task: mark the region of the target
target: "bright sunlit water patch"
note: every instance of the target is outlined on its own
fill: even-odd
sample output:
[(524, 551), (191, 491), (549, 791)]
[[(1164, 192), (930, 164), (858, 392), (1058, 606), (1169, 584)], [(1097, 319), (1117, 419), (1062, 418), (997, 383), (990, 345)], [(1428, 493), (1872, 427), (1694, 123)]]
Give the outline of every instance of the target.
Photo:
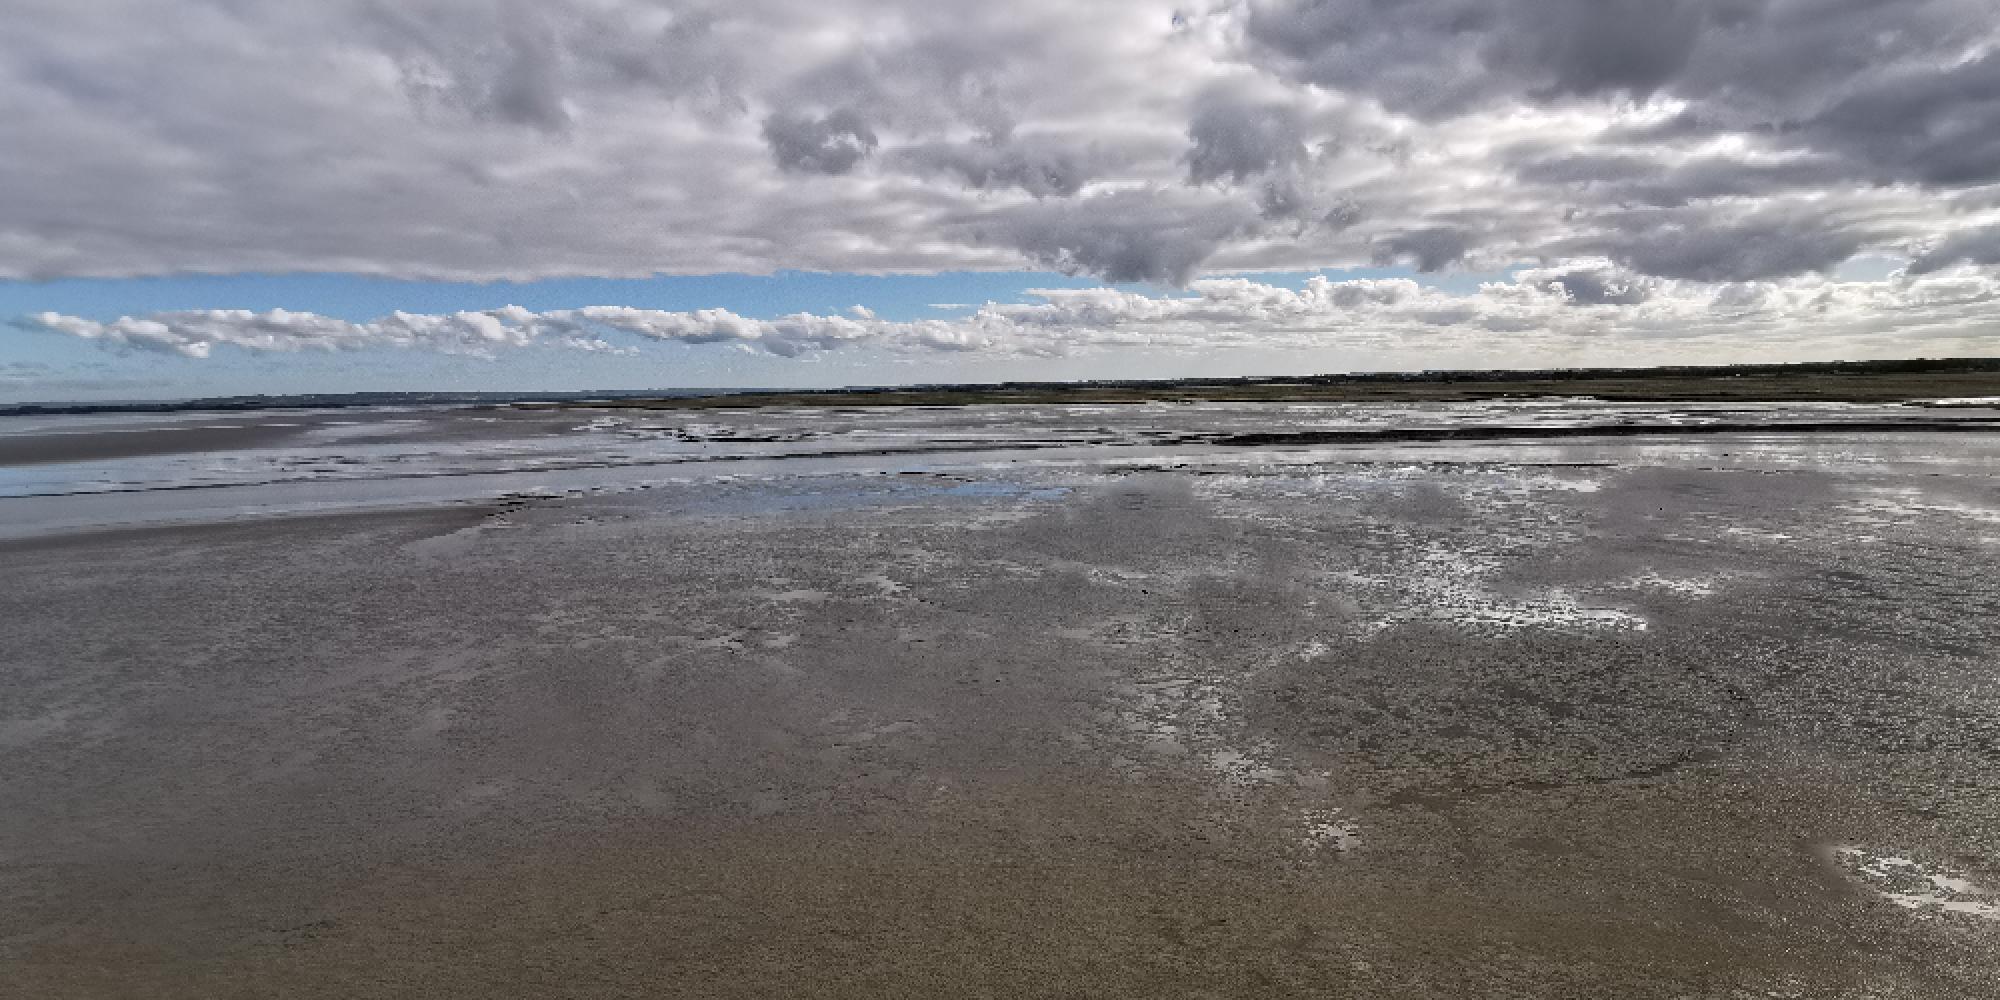
[(1847, 873), (1893, 904), (1923, 916), (1956, 914), (2000, 922), (2000, 899), (1993, 891), (1934, 865), (1857, 846), (1835, 848), (1833, 855), (1837, 864)]

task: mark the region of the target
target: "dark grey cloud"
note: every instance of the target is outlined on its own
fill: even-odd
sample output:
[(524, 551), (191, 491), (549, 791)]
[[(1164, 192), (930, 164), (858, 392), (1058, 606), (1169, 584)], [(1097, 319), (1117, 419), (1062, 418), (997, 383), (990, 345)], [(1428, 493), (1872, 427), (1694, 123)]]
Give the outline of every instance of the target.
[(1627, 150), (1562, 151), (1528, 158), (1513, 167), (1515, 176), (1524, 182), (1562, 187), (1604, 203), (1673, 207), (1722, 198), (1751, 198), (1795, 193), (1844, 184), (1850, 176), (1842, 162), (1825, 154), (1802, 154), (1751, 159), (1736, 155), (1702, 154), (1673, 159)]
[(1229, 179), (1239, 183), (1277, 168), (1293, 167), (1305, 161), (1308, 155), (1303, 115), (1288, 105), (1250, 99), (1222, 91), (1205, 95), (1196, 108), (1187, 132), (1191, 145), (1186, 155), (1189, 182), (1199, 184)]
[(980, 228), (994, 239), (1017, 248), (1037, 263), (1068, 273), (1088, 273), (1115, 283), (1143, 282), (1177, 286), (1187, 284), (1206, 260), (1254, 220), (1231, 204), (1172, 197), (1146, 191), (1125, 191), (1062, 202), (1037, 203), (987, 218)]
[(482, 8), (472, 5), (425, 7), (374, 2), (362, 5), (356, 28), (395, 59), (403, 85), (416, 104), (454, 107), (481, 118), (558, 132), (568, 129), (572, 119), (565, 103), (565, 55), (556, 28), (526, 4)]
[(1365, 219), (1365, 210), (1355, 201), (1345, 198), (1338, 198), (1319, 217), (1320, 224), (1331, 230), (1338, 231), (1351, 228)]
[(1725, 6), (1700, 0), (1558, 0), (1546, 6), (1539, 32), (1525, 33), (1525, 43), (1501, 33), (1487, 50), (1490, 63), (1526, 74), (1539, 69), (1551, 75), (1547, 87), (1555, 93), (1587, 96), (1605, 93), (1624, 93), (1643, 98), (1654, 94), (1684, 71), (1713, 10)]
[(711, 10), (685, 4), (648, 9), (605, 5), (542, 4), (521, 0), (435, 0), (425, 3), (392, 3), (382, 0), (356, 3), (353, 21), (335, 23), (336, 30), (391, 57), (405, 90), (417, 107), (458, 109), (480, 119), (561, 133), (573, 126), (572, 98), (633, 91), (671, 100), (699, 98), (715, 106), (740, 107), (735, 88), (742, 71), (731, 48), (718, 43), (715, 29), (721, 19)]
[[(1247, 24), (1248, 61), (1287, 77), (1379, 101), (1391, 110), (1436, 120), (1514, 105), (1540, 106), (1612, 98), (1683, 102), (1676, 114), (1646, 125), (1620, 124), (1599, 138), (1628, 146), (1628, 182), (1605, 195), (1665, 205), (1814, 185), (1908, 183), (1944, 187), (2000, 181), (2000, 54), (1992, 49), (1996, 15), (1989, 0), (1534, 0), (1501, 4), (1468, 0), (1253, 0)], [(1670, 164), (1643, 147), (1733, 135), (1754, 151), (1802, 153), (1809, 162), (1775, 165), (1714, 157), (1698, 165)], [(1566, 162), (1545, 162), (1544, 172), (1606, 165), (1607, 150), (1580, 149)]]
[(818, 117), (780, 112), (771, 114), (763, 122), (762, 133), (770, 148), (774, 161), (783, 169), (805, 173), (842, 174), (851, 170), (879, 146), (877, 135), (857, 113), (849, 109), (839, 109)]
[(1990, 52), (1957, 66), (1909, 68), (1855, 90), (1792, 128), (1787, 137), (1810, 148), (1842, 155), (1854, 163), (1850, 176), (1884, 182), (1906, 181), (1939, 186), (1976, 185), (2000, 181), (2000, 53)]
[(1710, 2), (1710, 17), (1683, 70), (1661, 89), (1700, 104), (1704, 117), (1737, 124), (1794, 120), (1879, 76), (1924, 66), (1936, 71), (1955, 62), (1992, 29), (1989, 0), (1738, 0)]
[(1342, 91), (1367, 94), (1394, 108), (1426, 116), (1456, 114), (1484, 105), (1606, 96), (1714, 99), (1723, 117), (1783, 120), (1906, 58), (1941, 68), (1991, 29), (1991, 6), (1982, 0), (1521, 0), (1500, 4), (1474, 0), (1251, 0), (1246, 29), (1250, 59), (1291, 76)]
[(1309, 220), (1315, 209), (1311, 197), (1291, 178), (1283, 178), (1265, 182), (1259, 189), (1257, 205), (1260, 216), (1270, 221), (1289, 220), (1302, 222)]
[(1338, 234), (1359, 224), (1365, 216), (1362, 207), (1351, 198), (1310, 190), (1298, 176), (1286, 175), (1265, 180), (1258, 188), (1255, 206), (1259, 217), (1272, 226), (1271, 232), (1282, 234), (1296, 240)]
[(500, 118), (554, 130), (566, 129), (571, 120), (561, 95), (561, 57), (548, 33), (530, 24), (515, 25), (509, 32), (505, 60), (476, 106)]
[(1471, 245), (1471, 236), (1463, 228), (1439, 226), (1394, 233), (1378, 239), (1375, 244), (1374, 260), (1378, 265), (1409, 264), (1424, 273), (1436, 272), (1463, 263)]
[(1653, 298), (1660, 288), (1659, 280), (1606, 264), (1587, 264), (1524, 274), (1520, 280), (1561, 292), (1571, 303), (1583, 306), (1627, 306), (1641, 304)]
[(1476, 81), (1477, 41), (1495, 22), (1489, 6), (1471, 2), (1432, 2), (1394, 3), (1386, 0), (1252, 0), (1245, 28), (1253, 60), (1293, 77), (1337, 91), (1367, 93), (1400, 110), (1436, 113), (1460, 110), (1473, 102), (1479, 89)]
[(1912, 261), (1908, 269), (1911, 274), (1929, 274), (1955, 265), (1969, 263), (1984, 266), (2000, 266), (2000, 224), (1952, 234), (1939, 241)]
[(747, 71), (730, 35), (749, 27), (727, 17), (720, 9), (691, 5), (679, 5), (668, 9), (667, 21), (640, 28), (615, 22), (593, 21), (576, 37), (576, 48), (593, 56), (611, 79), (654, 91), (674, 99), (698, 99), (719, 110), (740, 111), (745, 107), (740, 91)]
[(1246, 32), (1254, 58), (1298, 78), (1332, 89), (1369, 94), (1393, 108), (1427, 117), (1460, 113), (1477, 106), (1526, 97), (1541, 99), (1619, 94), (1642, 98), (1661, 92), (1686, 72), (1707, 32), (1740, 23), (1751, 4), (1707, 0), (1535, 0), (1498, 4), (1474, 0), (1252, 0)]
[(1096, 171), (1090, 151), (1080, 153), (1047, 144), (983, 138), (960, 143), (938, 142), (911, 145), (899, 150), (898, 160), (919, 173), (951, 175), (973, 189), (1016, 188), (1036, 198), (1075, 196)]
[(1738, 213), (1727, 207), (1710, 210), (1641, 210), (1608, 218), (1606, 232), (1584, 242), (1590, 249), (1644, 275), (1709, 282), (1743, 282), (1783, 278), (1832, 270), (1877, 237), (1866, 224), (1833, 216), (1824, 207), (1806, 204)]

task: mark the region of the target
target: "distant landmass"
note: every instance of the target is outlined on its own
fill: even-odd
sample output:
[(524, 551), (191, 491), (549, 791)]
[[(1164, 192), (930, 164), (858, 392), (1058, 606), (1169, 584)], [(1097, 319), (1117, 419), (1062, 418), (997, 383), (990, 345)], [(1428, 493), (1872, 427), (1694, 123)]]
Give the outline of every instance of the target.
[(815, 389), (671, 389), (546, 392), (382, 392), (239, 396), (167, 401), (91, 402), (36, 402), (0, 405), (0, 416), (410, 406), (522, 406), (673, 409), (767, 406), (955, 405), (1064, 402), (1097, 403), (1164, 401), (1440, 401), (1575, 396), (1654, 401), (1723, 401), (1734, 400), (1868, 402), (2000, 396), (2000, 358), (1952, 358), (1711, 366), (1466, 370), (1441, 370), (1260, 377), (933, 384)]
[(403, 406), (498, 405), (525, 402), (562, 403), (604, 399), (635, 398), (655, 399), (761, 391), (736, 389), (651, 389), (633, 390), (523, 392), (375, 392), (229, 396), (173, 400), (42, 402), (0, 404), (0, 416), (203, 411), (248, 411), (310, 408), (315, 409)]

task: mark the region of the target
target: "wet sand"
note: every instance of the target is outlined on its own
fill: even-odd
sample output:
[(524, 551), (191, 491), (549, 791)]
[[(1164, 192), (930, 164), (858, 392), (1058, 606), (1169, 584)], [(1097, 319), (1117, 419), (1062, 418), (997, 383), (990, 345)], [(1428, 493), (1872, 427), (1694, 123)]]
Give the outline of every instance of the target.
[(99, 430), (65, 430), (51, 433), (0, 435), (0, 467), (102, 460), (259, 447), (281, 443), (297, 436), (297, 424), (277, 424), (261, 420), (241, 420), (230, 423), (210, 423), (192, 426), (172, 424), (122, 427), (110, 432)]
[[(623, 466), (577, 489), (198, 523), (140, 518), (18, 531), (0, 557), (0, 995), (28, 997), (496, 996), (877, 997), (1995, 997), (2000, 979), (2000, 633), (1998, 435), (1915, 429), (1245, 447), (1221, 442), (1242, 427), (1183, 418), (1177, 445), (1108, 446), (1145, 435), (1079, 434), (1043, 451), (881, 455), (793, 472), (780, 459), (653, 478)], [(124, 501), (170, 504), (177, 488)]]

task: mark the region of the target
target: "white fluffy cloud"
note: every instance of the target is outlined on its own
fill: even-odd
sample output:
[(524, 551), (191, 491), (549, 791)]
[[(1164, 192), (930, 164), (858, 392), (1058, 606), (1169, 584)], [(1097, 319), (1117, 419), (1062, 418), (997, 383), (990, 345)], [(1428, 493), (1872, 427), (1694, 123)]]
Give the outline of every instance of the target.
[(1196, 279), (1186, 293), (1152, 295), (1109, 288), (1040, 290), (1027, 303), (987, 304), (964, 315), (915, 321), (886, 321), (859, 307), (844, 315), (801, 314), (757, 320), (724, 310), (666, 311), (614, 306), (535, 312), (517, 307), (437, 315), (399, 313), (361, 324), (307, 313), (216, 310), (166, 313), (101, 322), (54, 314), (27, 317), (21, 324), (126, 347), (206, 357), (219, 345), (264, 352), (400, 347), (485, 355), (535, 345), (590, 350), (631, 350), (648, 342), (731, 345), (788, 357), (857, 347), (896, 352), (971, 351), (1032, 357), (1138, 348), (1195, 355), (1235, 348), (1316, 350), (1363, 348), (1386, 359), (1444, 348), (1481, 351), (1519, 363), (1558, 364), (1581, 356), (1608, 360), (1669, 357), (1692, 348), (1716, 360), (1808, 354), (1813, 357), (1971, 354), (1981, 339), (1979, 326), (2000, 302), (2000, 277), (1968, 266), (1862, 283), (1811, 277), (1785, 281), (1719, 284), (1649, 278), (1604, 259), (1530, 271), (1458, 296), (1402, 279), (1336, 281), (1317, 276), (1296, 289), (1239, 278)]

